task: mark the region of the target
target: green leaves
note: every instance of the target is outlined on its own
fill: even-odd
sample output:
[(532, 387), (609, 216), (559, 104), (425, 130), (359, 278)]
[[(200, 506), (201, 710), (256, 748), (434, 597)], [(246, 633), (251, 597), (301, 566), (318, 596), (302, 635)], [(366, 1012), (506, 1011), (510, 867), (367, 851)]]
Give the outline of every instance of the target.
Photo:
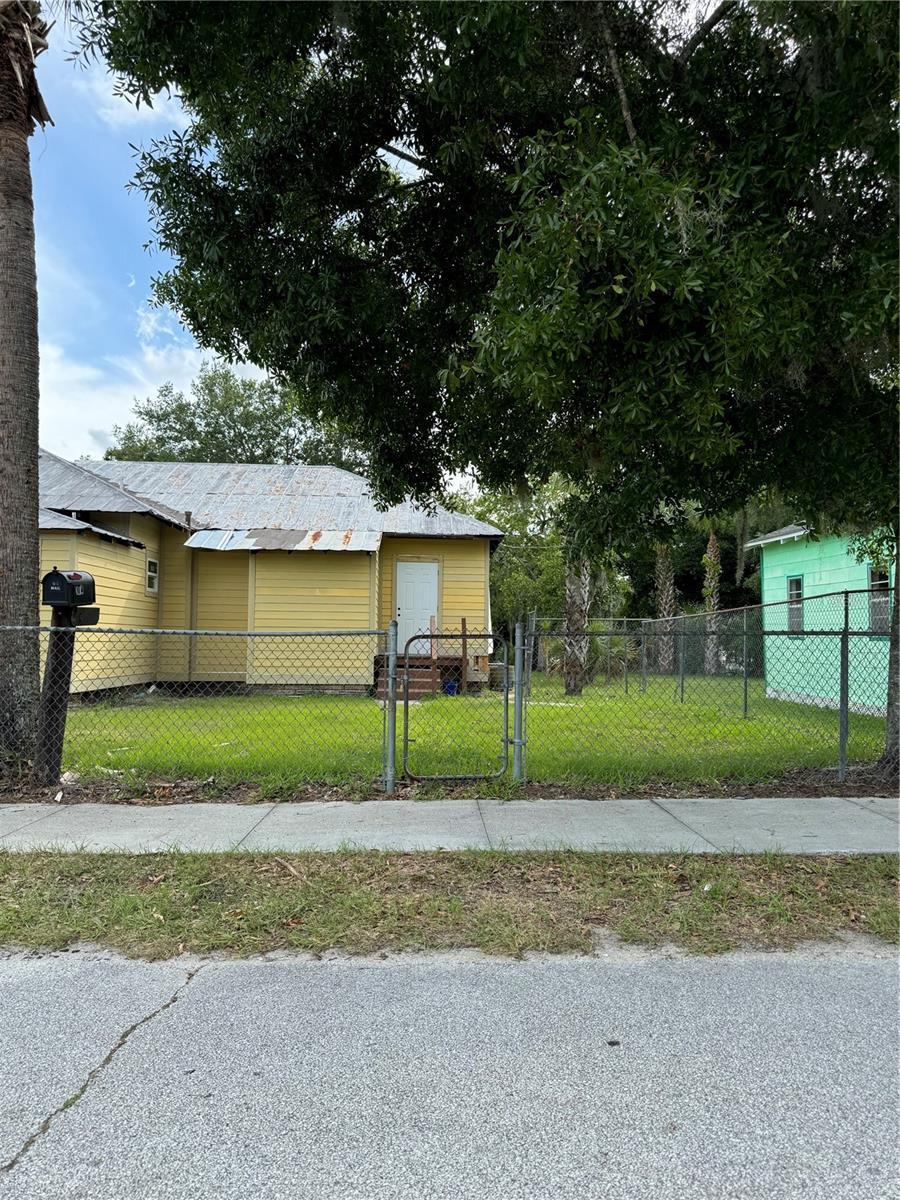
[(568, 514), (597, 545), (624, 544), (655, 524), (660, 504), (692, 496), (711, 509), (741, 503), (764, 485), (779, 485), (799, 516), (810, 513), (883, 524), (895, 505), (896, 431), (888, 381), (896, 374), (895, 19), (890, 5), (786, 2), (737, 5), (680, 60), (656, 3), (604, 5), (638, 139), (626, 145), (618, 86), (593, 7), (558, 3), (406, 4), (194, 5), (187, 23), (178, 5), (112, 0), (87, 12), (82, 36), (145, 98), (168, 84), (183, 97), (193, 124), (142, 154), (136, 179), (151, 203), (156, 239), (175, 261), (157, 288), (203, 345), (295, 384), (306, 417), (336, 422), (371, 449), (374, 481), (384, 499), (435, 495), (449, 474), (474, 466), (487, 486), (564, 475), (581, 498)]

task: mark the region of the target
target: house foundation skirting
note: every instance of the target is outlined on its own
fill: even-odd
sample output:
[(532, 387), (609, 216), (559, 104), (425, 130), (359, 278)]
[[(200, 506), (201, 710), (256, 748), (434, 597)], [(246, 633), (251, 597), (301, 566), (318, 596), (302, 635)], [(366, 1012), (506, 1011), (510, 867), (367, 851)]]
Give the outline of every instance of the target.
[[(770, 699), (799, 703), (837, 711), (840, 707), (838, 698), (824, 696), (820, 696), (799, 692), (767, 687), (765, 696)], [(863, 715), (886, 717), (886, 705), (873, 705), (851, 701), (848, 704), (849, 711)]]

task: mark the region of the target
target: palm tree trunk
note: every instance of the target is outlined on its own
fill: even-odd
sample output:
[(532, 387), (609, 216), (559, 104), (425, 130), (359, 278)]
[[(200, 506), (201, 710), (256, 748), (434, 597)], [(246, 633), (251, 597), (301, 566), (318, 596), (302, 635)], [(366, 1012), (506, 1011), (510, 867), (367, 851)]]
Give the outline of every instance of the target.
[(674, 572), (669, 545), (661, 543), (656, 546), (655, 585), (657, 616), (662, 619), (658, 627), (663, 633), (658, 638), (657, 664), (661, 674), (671, 674), (674, 670), (674, 621), (676, 602)]
[(589, 560), (583, 557), (580, 561), (567, 565), (565, 597), (564, 662), (563, 666), (565, 695), (580, 696), (587, 680), (588, 644), (587, 626), (592, 592), (592, 574)]
[(717, 615), (720, 599), (721, 557), (715, 533), (711, 530), (703, 562), (705, 573), (703, 591), (705, 606), (707, 613), (704, 644), (704, 670), (706, 675), (715, 675), (718, 663), (718, 619)]
[(32, 626), (34, 633), (0, 633), (0, 772), (32, 758), (39, 696), (38, 595), (38, 484), (37, 469), (39, 389), (37, 299), (33, 205), (28, 139), (33, 129), (32, 115), (37, 96), (31, 57), (23, 54), (22, 17), (15, 22), (0, 20), (0, 515), (0, 626)]

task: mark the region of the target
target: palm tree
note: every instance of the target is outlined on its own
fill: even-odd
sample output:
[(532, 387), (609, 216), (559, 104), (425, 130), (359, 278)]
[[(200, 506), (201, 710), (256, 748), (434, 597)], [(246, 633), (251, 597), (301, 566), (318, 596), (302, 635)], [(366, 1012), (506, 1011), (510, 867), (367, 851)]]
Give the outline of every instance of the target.
[(715, 674), (718, 658), (718, 612), (720, 600), (721, 556), (715, 532), (711, 529), (706, 550), (702, 560), (705, 572), (703, 587), (704, 605), (707, 613), (704, 662), (705, 674), (710, 675)]
[[(0, 626), (35, 626), (38, 596), (37, 464), (39, 395), (37, 297), (32, 187), (28, 140), (36, 124), (51, 121), (36, 81), (35, 61), (47, 45), (48, 27), (35, 0), (0, 0), (0, 514)], [(38, 640), (36, 635), (10, 634), (0, 640), (0, 766), (31, 758), (39, 695)]]
[(590, 560), (585, 555), (567, 563), (565, 589), (564, 661), (563, 667), (565, 695), (580, 696), (588, 676), (588, 662), (589, 638), (587, 632), (588, 620), (594, 592), (594, 579)]
[(671, 674), (674, 669), (674, 621), (676, 605), (676, 594), (673, 565), (669, 545), (660, 542), (655, 549), (655, 587), (657, 615), (662, 621), (661, 628), (663, 636), (659, 639), (658, 658), (658, 668), (661, 674)]

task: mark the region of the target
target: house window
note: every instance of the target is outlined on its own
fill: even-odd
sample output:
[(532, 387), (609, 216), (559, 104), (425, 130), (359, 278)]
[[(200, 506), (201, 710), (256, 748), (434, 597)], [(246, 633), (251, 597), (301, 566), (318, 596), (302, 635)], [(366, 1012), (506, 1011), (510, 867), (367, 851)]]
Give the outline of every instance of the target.
[(792, 577), (787, 579), (788, 611), (788, 632), (797, 633), (803, 631), (803, 584), (802, 577)]
[(887, 635), (890, 631), (890, 618), (891, 604), (889, 576), (888, 572), (869, 566), (869, 629), (872, 634)]
[(148, 557), (146, 563), (146, 590), (148, 594), (157, 594), (159, 587), (159, 565), (158, 561)]

